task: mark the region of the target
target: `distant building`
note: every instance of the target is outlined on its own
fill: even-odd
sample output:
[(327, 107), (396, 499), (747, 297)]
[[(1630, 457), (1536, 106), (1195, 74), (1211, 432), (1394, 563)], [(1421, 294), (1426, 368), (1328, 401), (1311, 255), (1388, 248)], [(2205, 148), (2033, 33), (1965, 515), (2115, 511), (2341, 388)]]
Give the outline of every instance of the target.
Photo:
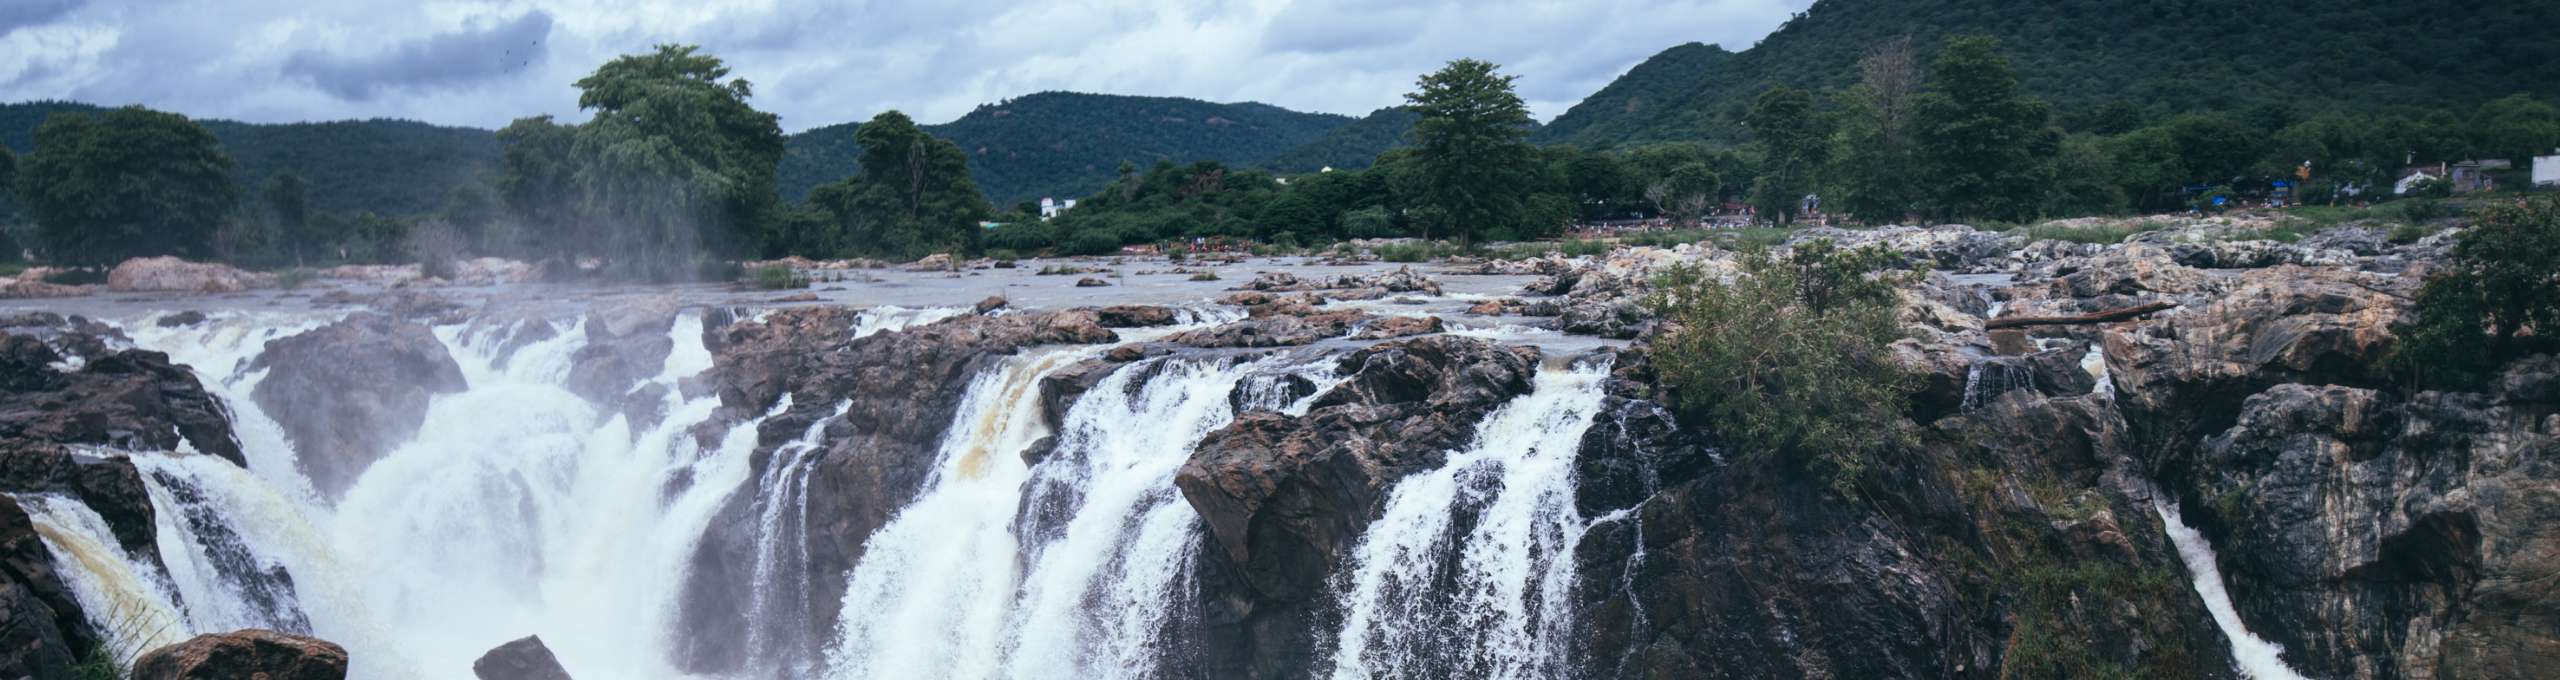
[(2448, 174), (2443, 164), (2412, 166), (2401, 171), (2400, 175), (2394, 186), (2394, 195), (2405, 195), (2411, 192), (2417, 184), (2425, 181), (2442, 179)]
[(2456, 194), (2495, 190), (2495, 183), (2491, 172), (2512, 169), (2511, 161), (2500, 160), (2474, 160), (2450, 164), (2448, 179), (2452, 186), (2452, 192)]
[(1061, 201), (1051, 198), (1045, 197), (1040, 200), (1040, 216), (1044, 221), (1075, 207), (1078, 201), (1074, 199), (1068, 199)]
[(2531, 183), (2534, 188), (2560, 188), (2560, 149), (2554, 149), (2553, 155), (2534, 157), (2532, 168)]

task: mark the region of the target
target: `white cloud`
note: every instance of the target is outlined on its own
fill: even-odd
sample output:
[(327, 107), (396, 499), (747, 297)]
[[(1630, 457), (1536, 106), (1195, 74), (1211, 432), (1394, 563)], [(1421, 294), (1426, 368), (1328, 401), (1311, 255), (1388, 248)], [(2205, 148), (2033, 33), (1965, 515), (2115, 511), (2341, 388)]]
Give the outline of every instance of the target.
[[(1046, 89), (1260, 101), (1296, 109), (1357, 115), (1398, 103), (1416, 76), (1456, 57), (1474, 57), (1502, 63), (1540, 118), (1552, 117), (1645, 57), (1679, 43), (1704, 40), (1740, 50), (1811, 0), (1274, 0), (952, 0), (917, 2), (790, 0), (673, 0), (639, 3), (599, 0), (348, 0), (332, 3), (275, 0), (171, 4), (149, 0), (47, 1), (64, 9), (33, 14), (0, 36), (0, 100), (68, 98), (113, 105), (137, 103), (200, 116), (265, 121), (392, 117), (495, 128), (516, 117), (546, 113), (577, 120), (573, 82), (606, 59), (664, 42), (700, 43), (757, 85), (757, 106), (781, 114), (787, 130), (858, 120), (892, 107), (929, 122), (949, 121), (980, 104)], [(535, 31), (547, 37), (533, 57), (507, 54), (509, 43)]]

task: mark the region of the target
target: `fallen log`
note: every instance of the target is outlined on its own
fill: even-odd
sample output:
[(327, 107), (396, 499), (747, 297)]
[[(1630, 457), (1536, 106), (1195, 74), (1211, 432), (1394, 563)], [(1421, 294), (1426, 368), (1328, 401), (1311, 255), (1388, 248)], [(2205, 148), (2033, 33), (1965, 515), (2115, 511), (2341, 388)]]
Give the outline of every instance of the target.
[(2035, 326), (2098, 324), (2130, 319), (2166, 310), (2179, 306), (2176, 302), (2163, 300), (2133, 307), (2067, 316), (2027, 316), (1992, 319), (1985, 322), (1984, 329), (1989, 330)]

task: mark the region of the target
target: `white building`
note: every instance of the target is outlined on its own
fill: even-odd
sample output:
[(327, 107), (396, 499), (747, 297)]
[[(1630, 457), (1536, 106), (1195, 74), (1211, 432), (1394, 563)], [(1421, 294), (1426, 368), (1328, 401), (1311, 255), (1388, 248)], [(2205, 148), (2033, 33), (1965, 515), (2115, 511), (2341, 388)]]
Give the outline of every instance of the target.
[(2555, 149), (2552, 155), (2537, 157), (2533, 159), (2531, 183), (2534, 188), (2560, 188), (2560, 149)]
[(1040, 217), (1044, 220), (1054, 217), (1059, 214), (1074, 207), (1078, 201), (1074, 199), (1067, 199), (1062, 201), (1044, 196), (1040, 202)]

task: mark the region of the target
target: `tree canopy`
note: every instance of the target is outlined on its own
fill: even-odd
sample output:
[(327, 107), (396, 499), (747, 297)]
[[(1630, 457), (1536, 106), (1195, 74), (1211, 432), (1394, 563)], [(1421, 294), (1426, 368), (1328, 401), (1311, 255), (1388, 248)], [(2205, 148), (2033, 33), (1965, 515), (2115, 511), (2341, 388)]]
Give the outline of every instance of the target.
[(35, 220), (45, 256), (58, 263), (104, 266), (131, 257), (164, 255), (209, 256), (214, 232), (237, 204), (236, 189), (230, 176), (234, 166), (211, 133), (183, 116), (128, 106), (91, 115), (74, 113), (54, 116), (36, 130), (33, 153), (18, 172), (16, 194)]
[(1463, 58), (1417, 80), (1417, 89), (1406, 96), (1407, 103), (1420, 117), (1414, 128), (1416, 174), (1425, 181), (1419, 204), (1432, 212), (1424, 218), (1425, 236), (1434, 225), (1463, 244), (1485, 229), (1518, 225), (1525, 217), (1526, 195), (1531, 179), (1522, 172), (1533, 151), (1525, 141), (1531, 120), (1525, 104), (1512, 87), (1515, 76), (1501, 74), (1493, 63)]

